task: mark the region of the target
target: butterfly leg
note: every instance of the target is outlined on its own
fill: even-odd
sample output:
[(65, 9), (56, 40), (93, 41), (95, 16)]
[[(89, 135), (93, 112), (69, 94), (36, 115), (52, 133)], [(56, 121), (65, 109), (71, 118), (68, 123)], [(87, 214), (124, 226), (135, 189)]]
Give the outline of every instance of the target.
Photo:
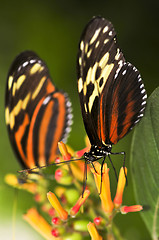
[(86, 188), (87, 178), (87, 160), (85, 160), (85, 164), (84, 173), (83, 186), (82, 197), (83, 199), (83, 195)]
[(105, 161), (106, 155), (103, 159), (101, 166), (101, 179), (100, 192), (99, 194), (101, 194), (102, 188), (102, 176), (103, 172), (102, 174), (103, 170), (103, 166)]
[(93, 163), (92, 161), (91, 164), (95, 172), (97, 173), (97, 172)]
[(117, 182), (118, 182), (118, 178), (116, 170), (114, 165), (111, 159), (109, 154), (108, 153), (108, 157), (113, 168)]

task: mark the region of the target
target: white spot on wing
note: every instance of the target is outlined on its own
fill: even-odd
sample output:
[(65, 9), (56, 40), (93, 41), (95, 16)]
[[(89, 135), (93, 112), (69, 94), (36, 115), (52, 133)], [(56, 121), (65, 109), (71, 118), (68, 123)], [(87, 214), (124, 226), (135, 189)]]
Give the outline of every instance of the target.
[(73, 122), (72, 118), (71, 120), (70, 118), (67, 122), (68, 125), (71, 126)]
[(116, 79), (122, 66), (123, 66), (123, 61), (121, 59), (118, 64), (119, 64), (119, 66), (117, 70), (116, 69), (116, 73), (114, 77)]
[(90, 41), (90, 44), (92, 44), (97, 38), (101, 29), (102, 28), (98, 28), (95, 32), (93, 36)]
[(67, 127), (65, 130), (67, 134), (68, 133), (71, 131), (71, 127)]
[(142, 106), (146, 104), (146, 101), (143, 101), (141, 104)]
[(10, 90), (12, 86), (13, 80), (13, 76), (10, 76), (8, 80), (8, 89)]
[(105, 39), (104, 42), (105, 45), (108, 41), (109, 43), (109, 39)]
[(108, 30), (109, 29), (108, 26), (105, 26), (103, 30), (103, 33), (106, 33)]
[(138, 115), (138, 119), (139, 118), (143, 117), (143, 113), (142, 113)]
[(141, 92), (142, 94), (145, 93), (145, 89), (144, 88)]
[(118, 47), (117, 52), (115, 56), (115, 60), (119, 60), (120, 54), (120, 49)]
[(78, 89), (79, 93), (82, 91), (83, 87), (83, 83), (82, 78), (79, 78), (78, 83)]
[(81, 41), (80, 46), (81, 51), (83, 51), (84, 47), (84, 43), (85, 42)]
[(92, 50), (91, 48), (87, 54), (87, 58), (89, 58), (92, 52)]
[(33, 58), (31, 61), (30, 59), (30, 64), (32, 64), (36, 62), (35, 58), (34, 60)]
[(67, 117), (69, 120), (73, 118), (73, 116), (70, 112), (67, 116)]
[(113, 32), (111, 30), (109, 33), (109, 36), (112, 36)]
[(134, 123), (135, 124), (137, 124), (140, 120), (141, 119), (137, 119)]
[(142, 99), (147, 99), (147, 94), (145, 94)]
[(50, 101), (51, 97), (52, 96), (48, 96), (44, 99), (43, 104), (44, 105), (45, 105)]
[(145, 110), (145, 107), (144, 107), (139, 111), (142, 112)]
[(100, 42), (98, 40), (95, 46), (96, 49), (98, 47)]
[(27, 61), (23, 63), (22, 66), (25, 67), (30, 63)]
[(79, 57), (79, 65), (81, 65), (82, 61), (81, 57)]
[(126, 74), (126, 70), (125, 69), (122, 73), (122, 75), (125, 75)]
[(72, 105), (70, 101), (67, 101), (66, 104), (66, 105), (69, 109)]
[(21, 70), (22, 66), (19, 66), (18, 71), (19, 72)]

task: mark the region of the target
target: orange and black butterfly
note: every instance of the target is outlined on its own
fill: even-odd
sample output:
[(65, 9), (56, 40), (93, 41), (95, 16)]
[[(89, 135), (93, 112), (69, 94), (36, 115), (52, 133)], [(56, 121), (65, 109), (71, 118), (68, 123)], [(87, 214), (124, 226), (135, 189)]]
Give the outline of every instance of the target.
[(52, 82), (47, 66), (33, 51), (25, 51), (16, 57), (10, 68), (7, 80), (5, 106), (5, 118), (8, 130), (10, 140), (17, 157), (23, 168), (33, 168), (47, 165), (55, 159), (57, 154), (57, 145), (60, 140), (65, 142), (71, 129), (70, 127), (72, 123), (71, 103), (66, 93), (56, 88)]
[(145, 109), (147, 96), (139, 71), (131, 64), (126, 61), (120, 48), (117, 42), (116, 33), (111, 23), (105, 19), (100, 17), (94, 17), (87, 25), (82, 34), (79, 45), (79, 50), (77, 62), (78, 80), (78, 89), (82, 114), (85, 127), (88, 136), (91, 143), (91, 148), (89, 152), (84, 154), (85, 162), (90, 162), (91, 163), (103, 157), (102, 165), (107, 155), (110, 159), (110, 154), (124, 154), (124, 160), (125, 158), (125, 152), (115, 153), (111, 153), (112, 145), (115, 144), (129, 132), (140, 120), (143, 116), (143, 113)]

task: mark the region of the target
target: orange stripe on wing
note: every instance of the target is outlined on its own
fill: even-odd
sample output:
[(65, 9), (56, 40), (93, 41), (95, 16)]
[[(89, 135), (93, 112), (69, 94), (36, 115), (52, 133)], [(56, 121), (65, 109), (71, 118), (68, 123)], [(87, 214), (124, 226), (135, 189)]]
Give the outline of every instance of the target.
[(48, 94), (55, 91), (55, 87), (52, 83), (50, 79), (47, 79), (46, 91), (47, 93)]
[(57, 148), (58, 141), (62, 140), (61, 139), (62, 134), (64, 129), (65, 121), (66, 111), (65, 102), (65, 98), (63, 94), (61, 93), (55, 93), (54, 96), (54, 98), (57, 98), (59, 103), (59, 113), (57, 119), (56, 128), (54, 136), (54, 139), (52, 144), (50, 153), (49, 162), (50, 163), (54, 160), (56, 156)]
[(48, 130), (48, 126), (50, 122), (50, 120), (52, 116), (52, 111), (54, 103), (53, 101), (52, 101), (48, 103), (47, 107), (43, 116), (43, 119), (42, 119), (39, 131), (39, 148), (38, 146), (39, 152), (39, 165), (41, 166), (46, 165), (45, 152), (45, 143)]
[(106, 126), (105, 121), (105, 115), (102, 110), (104, 108), (102, 107), (103, 101), (103, 95), (101, 96), (100, 105), (100, 120), (98, 120), (98, 127), (97, 131), (99, 139), (103, 139), (101, 140), (105, 142), (106, 137), (105, 134), (105, 126), (106, 128), (105, 124)]
[(28, 114), (25, 114), (23, 122), (19, 127), (16, 133), (15, 134), (15, 139), (17, 147), (21, 157), (23, 160), (25, 164), (25, 165), (29, 166), (27, 164), (27, 160), (22, 147), (21, 143), (21, 139), (23, 138), (25, 131), (26, 128), (29, 123), (29, 118)]
[(110, 134), (109, 132), (110, 137), (110, 141), (114, 144), (116, 144), (118, 140), (117, 126), (118, 116), (118, 99), (117, 94), (118, 88), (116, 88), (116, 89), (113, 96), (113, 108), (111, 114), (110, 130)]
[(131, 120), (133, 117), (135, 113), (133, 110), (133, 109), (135, 102), (136, 101), (132, 101), (132, 98), (133, 92), (130, 92), (128, 95), (127, 99), (126, 100), (128, 103), (126, 107), (125, 112), (126, 116), (125, 119), (122, 124), (123, 125), (123, 129), (121, 135), (120, 133), (119, 139), (123, 137), (126, 134), (132, 123)]
[(44, 96), (39, 102), (36, 107), (31, 120), (28, 136), (27, 143), (26, 151), (27, 153), (27, 165), (30, 167), (28, 168), (33, 168), (35, 165), (35, 160), (33, 154), (33, 130), (36, 118), (40, 108), (44, 100)]

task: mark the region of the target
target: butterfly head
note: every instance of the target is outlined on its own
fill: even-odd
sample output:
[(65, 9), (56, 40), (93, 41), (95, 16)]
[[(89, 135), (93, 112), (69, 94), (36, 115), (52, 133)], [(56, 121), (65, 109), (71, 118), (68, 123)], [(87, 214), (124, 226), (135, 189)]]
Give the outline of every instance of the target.
[(93, 162), (98, 160), (106, 156), (111, 153), (112, 145), (110, 144), (106, 144), (108, 145), (104, 145), (101, 147), (96, 146), (98, 145), (92, 145), (90, 151), (85, 153), (84, 156), (85, 160), (88, 162)]

